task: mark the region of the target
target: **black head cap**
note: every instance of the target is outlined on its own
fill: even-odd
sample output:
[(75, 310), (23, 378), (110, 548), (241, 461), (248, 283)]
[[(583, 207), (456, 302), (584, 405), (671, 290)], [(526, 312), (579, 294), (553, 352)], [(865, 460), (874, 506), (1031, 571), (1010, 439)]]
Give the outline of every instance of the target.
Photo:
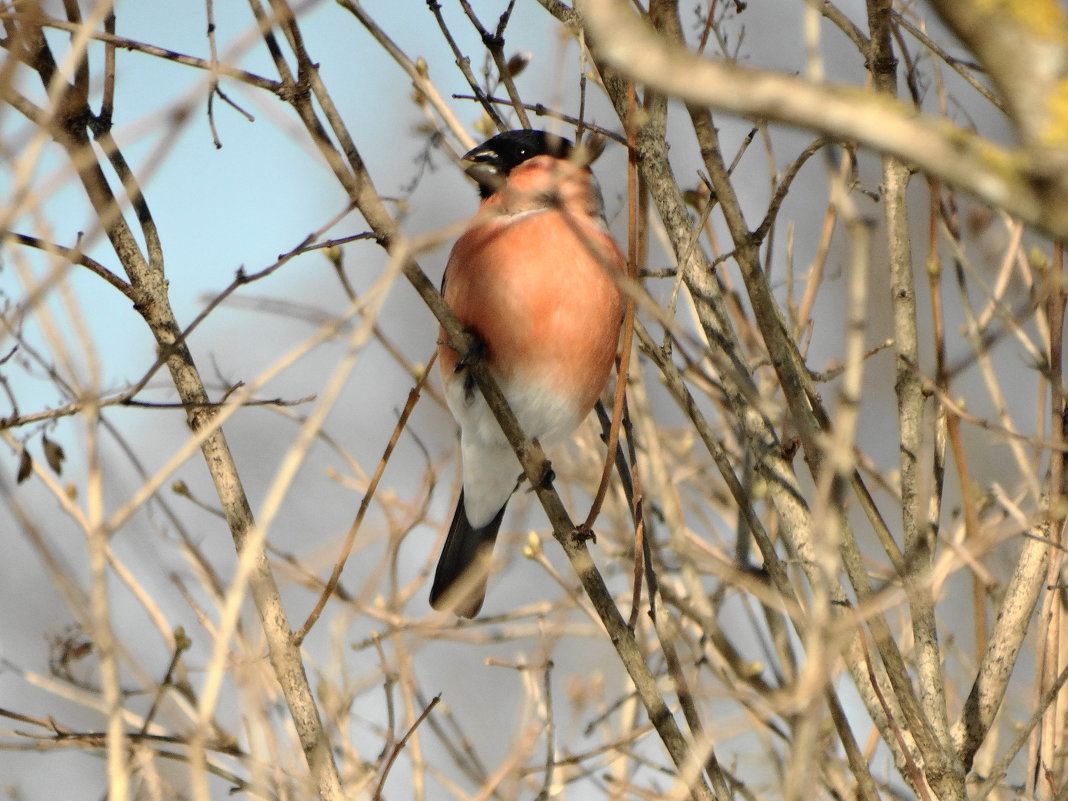
[(493, 137), (466, 154), (462, 159), (471, 165), (465, 171), (478, 182), (481, 197), (485, 198), (493, 194), (512, 169), (535, 156), (550, 155), (559, 158), (567, 158), (573, 149), (573, 143), (567, 139), (544, 131), (534, 130), (515, 130), (504, 132)]

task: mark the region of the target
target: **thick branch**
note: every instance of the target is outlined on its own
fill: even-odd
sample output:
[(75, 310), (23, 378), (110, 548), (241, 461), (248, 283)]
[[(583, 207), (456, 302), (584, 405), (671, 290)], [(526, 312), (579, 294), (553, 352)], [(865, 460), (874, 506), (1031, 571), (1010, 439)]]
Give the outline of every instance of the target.
[(1044, 584), (1052, 546), (1049, 538), (1051, 531), (1039, 529), (1025, 538), (1023, 551), (1018, 560), (1012, 577), (1004, 593), (1004, 602), (999, 612), (987, 649), (983, 654), (975, 680), (960, 716), (952, 729), (952, 740), (958, 756), (966, 766), (970, 766), (976, 752), (984, 740), (1000, 707), (1021, 646), (1029, 630), (1029, 622)]
[(840, 141), (852, 141), (895, 157), (1014, 215), (1058, 238), (1068, 238), (1068, 172), (1057, 165), (1068, 155), (1062, 147), (1054, 160), (1049, 152), (1012, 151), (937, 117), (918, 113), (904, 103), (851, 87), (814, 83), (802, 78), (709, 60), (671, 44), (630, 12), (621, 0), (579, 0), (577, 7), (600, 44), (600, 58), (624, 74), (686, 102), (817, 131)]
[[(908, 166), (891, 154), (883, 154), (881, 193), (887, 241), (893, 315), (900, 462), (905, 565), (905, 586), (908, 594), (919, 676), (916, 686), (924, 715), (934, 734), (924, 750), (924, 771), (935, 792), (942, 798), (963, 798), (963, 771), (950, 756), (943, 668), (931, 590), (927, 577), (933, 556), (935, 531), (928, 528), (920, 459), (924, 438), (924, 395), (919, 377), (911, 365), (919, 363), (916, 300), (906, 198), (910, 175)], [(870, 39), (867, 64), (880, 99), (895, 99), (897, 91), (896, 64), (891, 35), (891, 3), (887, 0), (868, 0)]]
[(1068, 124), (1063, 109), (1065, 98), (1064, 77), (1068, 69), (1068, 23), (1062, 3), (1042, 2), (1001, 4), (974, 0), (932, 0), (931, 4), (954, 33), (980, 61), (1002, 97), (1021, 140), (1030, 146), (1065, 148), (1068, 144)]

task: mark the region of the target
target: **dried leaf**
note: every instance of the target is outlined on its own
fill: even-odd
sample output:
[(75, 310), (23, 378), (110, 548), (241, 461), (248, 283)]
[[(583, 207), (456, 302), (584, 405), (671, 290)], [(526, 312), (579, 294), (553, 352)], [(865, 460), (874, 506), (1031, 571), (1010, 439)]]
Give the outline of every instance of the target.
[(33, 467), (33, 462), (32, 458), (27, 450), (24, 447), (21, 451), (19, 465), (17, 473), (17, 483), (21, 484), (31, 475)]
[(65, 454), (62, 447), (57, 443), (50, 439), (46, 435), (42, 435), (42, 444), (46, 460), (49, 466), (57, 475), (61, 475), (62, 471), (62, 464), (65, 459)]

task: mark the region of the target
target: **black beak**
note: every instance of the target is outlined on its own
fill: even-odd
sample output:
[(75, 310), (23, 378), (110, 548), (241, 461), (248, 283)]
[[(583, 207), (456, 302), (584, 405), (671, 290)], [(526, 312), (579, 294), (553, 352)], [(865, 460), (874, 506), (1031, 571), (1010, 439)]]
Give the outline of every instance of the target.
[(472, 150), (463, 157), (466, 172), (479, 184), (480, 194), (484, 199), (500, 189), (511, 170), (531, 158), (541, 155), (546, 155), (561, 159), (568, 158), (572, 148), (571, 142), (561, 137), (543, 131), (527, 130), (513, 130), (498, 134)]
[(465, 173), (477, 183), (479, 187), (480, 196), (484, 198), (488, 197), (498, 190), (504, 183), (506, 178), (506, 168), (499, 154), (490, 147), (483, 145), (472, 150), (463, 156), (461, 162), (464, 166)]

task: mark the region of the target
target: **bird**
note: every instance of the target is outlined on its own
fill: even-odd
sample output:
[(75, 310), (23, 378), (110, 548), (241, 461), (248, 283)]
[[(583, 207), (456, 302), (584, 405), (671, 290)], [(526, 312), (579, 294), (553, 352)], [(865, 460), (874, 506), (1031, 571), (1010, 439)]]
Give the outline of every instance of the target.
[(471, 362), (479, 358), (496, 380), (525, 434), (544, 445), (566, 439), (588, 415), (607, 384), (616, 356), (624, 306), (619, 279), (626, 271), (626, 262), (605, 221), (603, 201), (594, 176), (571, 141), (543, 130), (512, 130), (494, 136), (462, 157), (469, 175), (477, 181), (481, 200), (478, 213), (451, 249), (442, 284), (443, 298), (476, 344), (467, 354), (450, 347), (443, 329), (439, 332), (438, 357), (446, 402), (460, 429), (462, 488), (434, 576), (430, 597), (431, 607), (471, 619), (479, 613), (486, 595), (488, 566), (506, 507), (522, 476), (516, 456), (471, 375)]

